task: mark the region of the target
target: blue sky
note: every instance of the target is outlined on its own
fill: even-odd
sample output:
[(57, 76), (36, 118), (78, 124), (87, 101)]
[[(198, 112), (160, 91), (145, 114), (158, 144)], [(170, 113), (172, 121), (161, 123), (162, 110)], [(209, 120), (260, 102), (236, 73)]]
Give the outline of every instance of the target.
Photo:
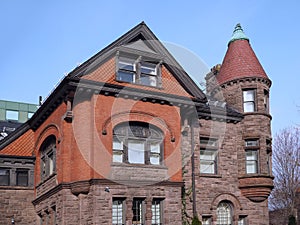
[(39, 94), (45, 98), (64, 75), (119, 37), (143, 20), (162, 42), (170, 42), (185, 49), (205, 63), (210, 68), (216, 64), (221, 63), (227, 49), (227, 45), (236, 24), (240, 23), (260, 61), (273, 83), (271, 89), (271, 110), (273, 118), (272, 127), (274, 133), (285, 127), (292, 126), (300, 124), (300, 100), (298, 92), (299, 88), (300, 74), (297, 68), (300, 63), (299, 25), (300, 19), (300, 1), (273, 1), (269, 0), (237, 1), (228, 0), (220, 1), (125, 1), (117, 0), (103, 1), (89, 0), (85, 1), (67, 0), (63, 1), (4, 0), (0, 2), (0, 24), (1, 28), (0, 43), (0, 72), (1, 82), (0, 99), (33, 103), (37, 103)]

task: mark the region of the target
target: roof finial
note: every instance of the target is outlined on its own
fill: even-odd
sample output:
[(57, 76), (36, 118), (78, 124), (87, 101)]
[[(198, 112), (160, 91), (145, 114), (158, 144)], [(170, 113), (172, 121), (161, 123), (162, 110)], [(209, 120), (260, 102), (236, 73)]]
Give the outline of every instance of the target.
[(249, 39), (245, 34), (242, 28), (240, 23), (239, 23), (236, 25), (231, 38), (228, 44), (229, 44), (234, 41), (237, 40), (248, 40), (249, 42)]

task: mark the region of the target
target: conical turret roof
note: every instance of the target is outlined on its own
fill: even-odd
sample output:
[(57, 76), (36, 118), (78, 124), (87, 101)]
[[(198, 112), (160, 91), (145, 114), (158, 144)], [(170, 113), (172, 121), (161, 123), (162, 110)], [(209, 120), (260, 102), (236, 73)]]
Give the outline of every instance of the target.
[(216, 78), (219, 84), (223, 84), (229, 81), (234, 80), (241, 78), (252, 77), (257, 77), (268, 78), (268, 77), (255, 54), (249, 42), (249, 38), (245, 34), (240, 24), (237, 24), (234, 31), (232, 36), (228, 44), (228, 48), (226, 53), (219, 73)]

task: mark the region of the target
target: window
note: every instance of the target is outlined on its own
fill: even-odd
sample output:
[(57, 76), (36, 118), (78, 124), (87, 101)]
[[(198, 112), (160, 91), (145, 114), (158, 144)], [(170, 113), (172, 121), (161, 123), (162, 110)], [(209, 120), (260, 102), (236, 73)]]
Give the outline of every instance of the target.
[(257, 139), (248, 139), (250, 140), (245, 140), (246, 162), (246, 173), (249, 174), (253, 174), (258, 173), (258, 153), (259, 143)]
[(151, 207), (152, 213), (152, 225), (162, 225), (162, 201), (164, 200), (160, 199), (153, 199), (152, 204), (152, 209)]
[(142, 57), (130, 58), (124, 57), (120, 57), (118, 58), (118, 62), (117, 69), (118, 67), (117, 75), (116, 79), (119, 81), (124, 82), (140, 84), (142, 85), (155, 87), (159, 86), (159, 77), (160, 79), (159, 66), (160, 64), (157, 62), (153, 62), (152, 60), (148, 61), (149, 60), (142, 60)]
[(217, 212), (217, 225), (232, 225), (232, 207), (230, 203), (228, 202), (222, 202), (218, 205)]
[(200, 137), (200, 173), (209, 174), (217, 174), (217, 163), (218, 145), (218, 140), (214, 138), (204, 137)]
[(3, 186), (9, 186), (10, 184), (10, 170), (6, 168), (0, 168), (0, 185)]
[(266, 139), (266, 143), (267, 159), (267, 166), (268, 166), (267, 170), (268, 174), (272, 174), (272, 143), (271, 139)]
[(16, 185), (19, 186), (28, 186), (28, 170), (17, 170), (16, 173)]
[(247, 174), (256, 173), (258, 172), (258, 163), (257, 150), (247, 150), (246, 153), (246, 172)]
[(238, 223), (238, 225), (246, 225), (246, 216), (239, 216)]
[(146, 123), (140, 122), (131, 122), (127, 123), (123, 123), (116, 126), (113, 131), (113, 145), (112, 143), (113, 151), (113, 162), (123, 162), (135, 164), (146, 164), (157, 165), (161, 164), (162, 149), (163, 135), (162, 131), (158, 128), (152, 125)]
[(124, 199), (113, 198), (112, 213), (112, 224), (115, 225), (121, 225), (125, 224), (124, 204)]
[(28, 112), (28, 119), (29, 119), (35, 114), (33, 112)]
[(255, 91), (254, 89), (250, 89), (248, 90), (244, 90), (243, 93), (243, 104), (244, 112), (254, 112), (256, 110), (255, 99)]
[(136, 71), (136, 64), (135, 60), (126, 58), (120, 57), (118, 63), (118, 67), (117, 80), (120, 81), (132, 83), (135, 83), (136, 81), (137, 74)]
[(211, 225), (212, 224), (212, 220), (211, 216), (202, 216), (202, 225)]
[(141, 64), (141, 72), (140, 83), (144, 85), (151, 86), (157, 86), (157, 68), (156, 64), (149, 63), (143, 62)]
[(136, 198), (134, 198), (133, 201), (132, 209), (133, 213), (133, 217), (132, 222), (133, 225), (143, 225), (144, 223), (144, 199)]
[(19, 113), (18, 111), (8, 110), (6, 112), (6, 120), (11, 120), (18, 121), (19, 117)]
[(269, 92), (266, 90), (264, 90), (264, 108), (267, 113), (269, 113)]
[(41, 180), (45, 180), (46, 179), (54, 173), (56, 169), (56, 138), (53, 136), (51, 136), (47, 138), (42, 145), (41, 150), (41, 158), (40, 162), (41, 172)]

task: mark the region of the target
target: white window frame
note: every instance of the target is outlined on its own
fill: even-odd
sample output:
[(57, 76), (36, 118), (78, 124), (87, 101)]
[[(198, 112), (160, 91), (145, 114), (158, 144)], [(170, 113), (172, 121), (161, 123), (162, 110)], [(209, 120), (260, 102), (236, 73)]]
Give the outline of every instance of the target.
[(245, 113), (254, 112), (257, 110), (256, 107), (256, 89), (244, 89), (243, 92), (243, 110)]
[(200, 166), (199, 171), (200, 169), (200, 174), (217, 174), (218, 172), (218, 155), (219, 143), (217, 138), (207, 137), (200, 136), (200, 141)]
[(253, 138), (255, 139), (246, 139), (245, 142), (245, 170), (246, 174), (258, 174), (259, 172), (259, 139)]
[(162, 225), (163, 223), (163, 199), (155, 198), (152, 200), (152, 204), (151, 209), (152, 215), (151, 224), (154, 225)]
[(125, 217), (126, 219), (125, 210), (125, 199), (119, 198), (113, 198), (112, 203), (112, 225), (124, 225), (125, 223)]

